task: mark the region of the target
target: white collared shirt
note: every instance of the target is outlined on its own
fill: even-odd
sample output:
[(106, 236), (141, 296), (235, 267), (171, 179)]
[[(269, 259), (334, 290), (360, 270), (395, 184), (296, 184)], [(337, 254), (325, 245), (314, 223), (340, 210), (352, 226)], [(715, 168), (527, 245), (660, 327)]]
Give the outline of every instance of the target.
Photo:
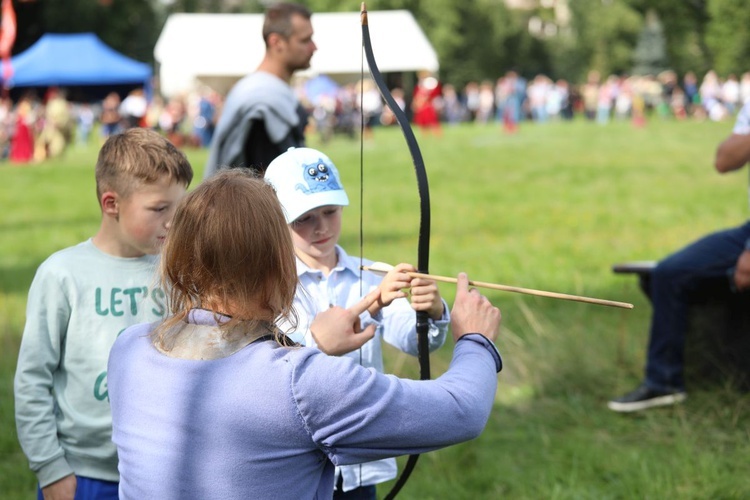
[[(341, 246), (336, 246), (338, 262), (327, 277), (322, 271), (311, 268), (297, 258), (298, 288), (293, 305), (299, 321), (297, 329), (290, 336), (296, 341), (308, 346), (317, 347), (309, 328), (316, 314), (333, 306), (349, 307), (357, 303), (360, 299), (379, 286), (383, 277), (367, 271), (359, 271), (360, 259), (348, 256)], [(383, 373), (382, 340), (402, 351), (415, 357), (418, 353), (415, 313), (408, 299), (398, 298), (372, 318), (367, 311), (359, 317), (363, 328), (373, 323), (377, 325), (375, 336), (361, 348), (344, 355), (363, 365)], [(395, 478), (397, 474), (395, 458), (358, 465), (337, 467), (337, 474), (342, 473), (344, 492), (358, 487), (376, 484)], [(450, 321), (450, 312), (444, 300), (444, 312), (439, 321), (429, 320), (429, 350), (432, 352), (444, 344)], [(370, 265), (372, 261), (363, 259), (361, 265)]]

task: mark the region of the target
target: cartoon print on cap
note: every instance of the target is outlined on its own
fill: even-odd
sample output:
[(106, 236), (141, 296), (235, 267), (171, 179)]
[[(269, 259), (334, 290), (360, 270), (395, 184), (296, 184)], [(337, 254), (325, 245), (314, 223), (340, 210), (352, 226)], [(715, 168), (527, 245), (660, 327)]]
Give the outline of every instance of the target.
[(301, 165), (304, 170), (303, 178), (307, 185), (300, 183), (295, 186), (296, 189), (306, 194), (328, 191), (341, 190), (342, 188), (337, 181), (337, 172), (332, 164), (326, 164), (321, 158), (315, 162)]

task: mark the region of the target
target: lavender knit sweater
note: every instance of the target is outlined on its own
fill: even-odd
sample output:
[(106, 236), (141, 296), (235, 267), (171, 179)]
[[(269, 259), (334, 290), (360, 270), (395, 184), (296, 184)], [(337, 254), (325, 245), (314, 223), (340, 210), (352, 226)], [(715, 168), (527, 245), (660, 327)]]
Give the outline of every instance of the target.
[[(272, 341), (258, 341), (227, 357), (214, 360), (191, 360), (168, 357), (154, 349), (148, 335), (154, 325), (144, 324), (128, 328), (117, 340), (110, 354), (108, 377), (113, 420), (113, 438), (119, 454), (120, 499), (237, 499), (260, 498), (291, 499), (332, 498), (334, 466), (359, 463), (388, 457), (425, 452), (475, 438), (483, 431), (492, 407), (502, 361), (493, 344), (478, 334), (465, 335), (456, 345), (452, 363), (447, 372), (434, 381), (405, 380), (358, 366), (346, 358), (330, 357), (313, 348), (284, 348)], [(214, 316), (204, 311), (193, 311), (190, 322), (211, 325)]]

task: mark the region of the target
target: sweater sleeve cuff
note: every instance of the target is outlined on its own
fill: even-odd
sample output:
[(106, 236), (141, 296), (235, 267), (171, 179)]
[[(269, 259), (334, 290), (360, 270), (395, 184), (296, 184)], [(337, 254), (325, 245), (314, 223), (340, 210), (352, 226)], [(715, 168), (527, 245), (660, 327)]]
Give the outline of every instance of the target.
[(483, 346), (488, 350), (495, 360), (496, 370), (499, 373), (502, 369), (503, 365), (503, 361), (501, 356), (495, 345), (483, 335), (476, 333), (471, 333), (461, 336), (458, 340), (458, 342), (463, 341), (467, 341), (474, 342)]
[(74, 472), (63, 455), (46, 464), (39, 469), (36, 473), (40, 488), (43, 488), (67, 476), (74, 474)]

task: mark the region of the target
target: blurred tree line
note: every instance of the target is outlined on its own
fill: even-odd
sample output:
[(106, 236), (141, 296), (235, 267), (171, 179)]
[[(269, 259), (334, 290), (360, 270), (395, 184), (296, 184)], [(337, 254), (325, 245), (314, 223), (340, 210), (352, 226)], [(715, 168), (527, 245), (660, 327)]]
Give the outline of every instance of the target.
[[(372, 0), (367, 3), (369, 10), (406, 9), (412, 12), (438, 52), (441, 68), (441, 79), (459, 85), (471, 80), (493, 79), (512, 68), (529, 78), (541, 72), (555, 78), (582, 81), (589, 70), (594, 69), (603, 74), (656, 72), (670, 67), (680, 75), (692, 70), (700, 75), (713, 68), (721, 75), (750, 71), (750, 2), (746, 0), (561, 0), (527, 0), (525, 9), (509, 9), (505, 0)], [(262, 12), (268, 0), (15, 0), (19, 31), (13, 53), (26, 49), (45, 32), (73, 32), (92, 31), (114, 48), (141, 61), (153, 62), (153, 48), (167, 16), (174, 12)], [(316, 12), (359, 10), (359, 2), (342, 2), (338, 0), (299, 0)]]

